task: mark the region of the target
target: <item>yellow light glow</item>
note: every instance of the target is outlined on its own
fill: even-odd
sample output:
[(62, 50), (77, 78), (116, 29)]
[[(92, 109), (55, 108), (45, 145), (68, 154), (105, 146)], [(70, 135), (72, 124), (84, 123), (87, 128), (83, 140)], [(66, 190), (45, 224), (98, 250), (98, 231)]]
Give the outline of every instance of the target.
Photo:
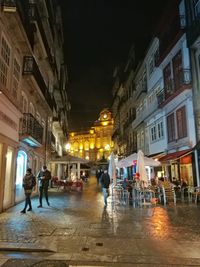
[(100, 143), (97, 143), (96, 146), (98, 148), (102, 147), (101, 146)]
[(85, 159), (88, 160), (89, 160), (89, 156), (86, 156)]
[(74, 137), (74, 133), (73, 132), (69, 134), (72, 135), (70, 136)]
[(107, 144), (106, 143), (105, 150), (110, 150), (110, 146), (111, 145)]
[(90, 149), (94, 149), (94, 144), (92, 142), (90, 145)]
[(103, 117), (105, 120), (107, 118), (107, 114), (104, 114)]
[(94, 130), (90, 130), (90, 134), (94, 134)]
[(80, 150), (84, 149), (83, 148), (83, 144), (80, 144), (79, 147)]
[(102, 122), (103, 127), (104, 126), (107, 126), (108, 124), (108, 122), (106, 121), (104, 122)]
[(69, 151), (71, 146), (70, 143), (67, 143), (65, 147), (67, 151)]

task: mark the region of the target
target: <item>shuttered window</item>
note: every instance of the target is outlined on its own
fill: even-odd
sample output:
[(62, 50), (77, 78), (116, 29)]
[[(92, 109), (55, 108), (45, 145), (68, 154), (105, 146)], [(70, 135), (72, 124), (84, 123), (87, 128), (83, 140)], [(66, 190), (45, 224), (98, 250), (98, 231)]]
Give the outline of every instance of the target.
[(176, 111), (177, 127), (178, 140), (179, 139), (186, 137), (187, 137), (187, 132), (186, 115), (185, 106), (184, 106), (180, 108)]
[(168, 139), (168, 143), (169, 143), (175, 140), (175, 125), (174, 114), (175, 113), (171, 114), (168, 116), (167, 117), (167, 127)]

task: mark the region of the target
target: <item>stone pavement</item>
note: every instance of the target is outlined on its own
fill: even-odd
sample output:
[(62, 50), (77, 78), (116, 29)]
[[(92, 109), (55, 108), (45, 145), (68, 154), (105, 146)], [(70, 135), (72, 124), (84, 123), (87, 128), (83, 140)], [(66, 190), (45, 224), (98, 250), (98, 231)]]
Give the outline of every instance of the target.
[(154, 266), (200, 266), (200, 205), (190, 204), (183, 204), (171, 205), (166, 207), (158, 205), (152, 206), (134, 207), (130, 205), (115, 204), (111, 203), (111, 197), (109, 197), (109, 203), (107, 209), (103, 209), (103, 200), (99, 187), (96, 186), (96, 180), (92, 177), (88, 184), (84, 184), (84, 192), (65, 192), (54, 190), (50, 193), (50, 207), (44, 204), (44, 208), (38, 209), (37, 206), (38, 202), (37, 198), (33, 200), (33, 205), (34, 211), (24, 214), (20, 214), (20, 211), (23, 207), (23, 203), (19, 204), (6, 212), (0, 214), (0, 266), (9, 267), (21, 267), (36, 266), (41, 267), (48, 266), (52, 267), (63, 266)]

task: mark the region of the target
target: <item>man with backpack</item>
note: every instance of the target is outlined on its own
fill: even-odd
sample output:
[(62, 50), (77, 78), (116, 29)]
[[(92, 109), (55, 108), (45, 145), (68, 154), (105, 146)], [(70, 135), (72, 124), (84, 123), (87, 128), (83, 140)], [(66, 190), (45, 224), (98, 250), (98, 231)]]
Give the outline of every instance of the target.
[(104, 198), (104, 207), (107, 207), (107, 199), (109, 195), (109, 189), (110, 181), (110, 177), (106, 168), (100, 178), (100, 183), (102, 187), (102, 190)]
[[(25, 196), (26, 196), (24, 209), (20, 212), (22, 213), (26, 213), (26, 208), (27, 210), (27, 211), (32, 211), (31, 199), (30, 199), (32, 191), (36, 184), (36, 179), (34, 175), (33, 176), (31, 168), (28, 168), (25, 175), (23, 179), (23, 185)], [(27, 209), (28, 205), (30, 207)]]

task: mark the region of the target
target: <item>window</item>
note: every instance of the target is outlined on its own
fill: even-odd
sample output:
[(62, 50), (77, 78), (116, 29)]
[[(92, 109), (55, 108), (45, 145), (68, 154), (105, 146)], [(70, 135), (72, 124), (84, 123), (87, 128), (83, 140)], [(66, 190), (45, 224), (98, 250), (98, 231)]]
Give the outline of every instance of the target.
[(22, 98), (22, 113), (28, 113), (28, 100), (25, 94), (24, 93), (23, 91), (21, 96)]
[(1, 42), (0, 60), (0, 80), (2, 84), (6, 87), (7, 85), (8, 79), (8, 75), (10, 64), (11, 51), (9, 46), (7, 42), (4, 37), (2, 37)]
[(152, 142), (156, 140), (157, 136), (156, 138), (156, 126), (152, 126), (154, 127), (151, 127), (150, 132), (151, 130), (151, 140)]
[(35, 118), (35, 109), (33, 104), (31, 102), (30, 104), (29, 111)]
[(149, 74), (150, 76), (153, 72), (154, 68), (154, 64), (153, 57), (152, 57), (149, 62)]
[(164, 81), (165, 92), (167, 97), (171, 95), (172, 91), (172, 84), (171, 69), (171, 64), (169, 63), (164, 69), (163, 71)]
[(141, 148), (144, 148), (144, 131), (141, 131)]
[(184, 106), (180, 108), (176, 111), (177, 127), (177, 131), (178, 137), (179, 139), (183, 138), (187, 136), (187, 130), (186, 117), (185, 106)]
[(200, 0), (195, 0), (193, 1), (194, 5), (195, 13), (196, 17), (200, 17)]
[(168, 139), (168, 143), (174, 141), (175, 139), (175, 125), (174, 114), (175, 113), (171, 114), (168, 116), (167, 117), (167, 127)]
[(175, 56), (172, 60), (173, 67), (173, 71), (174, 83), (175, 90), (178, 90), (179, 89), (181, 84), (184, 82), (183, 79), (182, 61), (182, 56), (181, 49)]
[(140, 134), (138, 132), (137, 137), (137, 144), (138, 148), (141, 148), (141, 143)]
[(155, 50), (154, 59), (155, 65), (158, 63), (159, 59), (159, 49), (157, 48), (156, 52)]
[(20, 66), (16, 59), (14, 59), (13, 68), (13, 73), (12, 88), (12, 92), (11, 92), (13, 97), (16, 98), (17, 98), (19, 84), (20, 78)]
[(163, 127), (163, 122), (159, 122), (157, 125), (158, 139), (159, 139), (163, 138), (164, 134)]
[(38, 111), (37, 113), (36, 111), (36, 119), (40, 124), (41, 122), (41, 116)]

